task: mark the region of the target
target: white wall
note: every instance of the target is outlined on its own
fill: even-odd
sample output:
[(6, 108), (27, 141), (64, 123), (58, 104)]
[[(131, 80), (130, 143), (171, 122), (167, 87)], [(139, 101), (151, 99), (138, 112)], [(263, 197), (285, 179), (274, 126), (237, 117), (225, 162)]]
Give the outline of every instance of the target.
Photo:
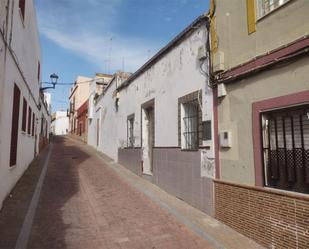
[[(40, 113), (45, 111), (43, 109), (38, 110), (39, 100), (40, 79), (38, 79), (38, 63), (41, 57), (36, 15), (33, 0), (26, 1), (25, 16), (23, 21), (21, 17), (17, 0), (14, 0), (14, 4), (13, 15), (9, 17), (7, 43), (10, 48), (6, 50), (7, 56), (4, 65), (0, 64), (4, 73), (3, 80), (3, 95), (1, 108), (0, 143), (0, 209), (4, 199), (15, 185), (17, 181), (27, 168), (34, 157), (35, 146), (35, 137), (21, 132), (22, 108), (23, 97), (25, 97), (32, 110), (38, 119), (40, 117)], [(12, 113), (13, 99), (14, 83), (18, 86), (21, 92), (19, 120), (18, 139), (17, 164), (10, 168), (9, 165), (11, 137)], [(38, 132), (40, 124), (36, 124), (36, 131)], [(4, 42), (4, 37), (0, 35), (0, 39)], [(10, 5), (9, 12), (10, 13), (13, 5)], [(45, 118), (49, 119), (47, 112)]]
[[(101, 139), (99, 149), (117, 161), (117, 152), (119, 147), (125, 147), (127, 142), (127, 115), (135, 114), (134, 132), (136, 148), (141, 146), (141, 105), (147, 101), (155, 98), (155, 147), (163, 146), (168, 147), (178, 146), (178, 98), (198, 90), (202, 90), (203, 120), (213, 120), (212, 105), (212, 90), (207, 87), (207, 77), (200, 72), (200, 61), (197, 59), (198, 47), (205, 45), (207, 32), (205, 27), (200, 27), (192, 34), (169, 52), (161, 59), (134, 80), (128, 87), (123, 89), (119, 94), (119, 109), (116, 113), (115, 106), (115, 97), (113, 94), (116, 89), (115, 83), (110, 86), (103, 97), (93, 109), (101, 109), (94, 118), (101, 118), (100, 122), (102, 127), (100, 133)], [(214, 157), (213, 150), (213, 141), (203, 144), (211, 146), (209, 157)], [(89, 129), (89, 136), (94, 136), (93, 129)]]
[(67, 116), (67, 112), (61, 111), (57, 111), (55, 114), (55, 119), (52, 123), (51, 125), (52, 127), (51, 129), (54, 135), (65, 135), (68, 133), (69, 123), (69, 119)]

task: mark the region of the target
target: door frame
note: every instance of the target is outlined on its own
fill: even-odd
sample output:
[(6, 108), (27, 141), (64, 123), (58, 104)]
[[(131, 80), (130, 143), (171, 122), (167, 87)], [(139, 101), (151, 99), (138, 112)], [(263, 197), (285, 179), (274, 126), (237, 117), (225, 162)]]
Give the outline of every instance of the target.
[[(153, 151), (155, 144), (155, 100), (154, 98), (146, 102), (141, 105), (141, 142), (142, 152), (143, 168), (143, 172), (141, 173), (148, 175), (153, 175)], [(148, 126), (146, 125), (144, 119), (146, 118), (147, 114), (147, 108), (149, 111), (149, 108), (152, 108), (153, 116), (152, 137), (152, 143), (149, 147), (149, 144), (145, 144), (145, 138), (144, 140), (145, 133), (145, 129), (149, 129), (149, 126), (145, 127), (145, 125)], [(147, 137), (147, 143), (149, 142)], [(149, 156), (149, 151), (150, 153), (150, 159)]]

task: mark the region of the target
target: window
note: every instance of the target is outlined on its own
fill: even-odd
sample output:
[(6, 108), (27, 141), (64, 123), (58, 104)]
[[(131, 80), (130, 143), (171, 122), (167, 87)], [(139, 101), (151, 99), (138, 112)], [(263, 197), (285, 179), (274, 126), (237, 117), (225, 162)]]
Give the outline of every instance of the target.
[(23, 109), (22, 124), (22, 131), (25, 132), (26, 132), (27, 118), (27, 102), (25, 98), (23, 98)]
[(35, 114), (33, 111), (32, 122), (32, 136), (34, 136), (35, 122)]
[(28, 112), (28, 133), (30, 136), (31, 132), (31, 125), (32, 111), (31, 107), (29, 105)]
[(41, 121), (41, 129), (40, 133), (43, 137), (44, 123), (44, 117), (42, 114)]
[(258, 18), (260, 18), (264, 16), (281, 6), (291, 0), (257, 0), (257, 14)]
[(12, 113), (12, 117), (11, 134), (11, 138), (10, 157), (10, 166), (12, 166), (16, 165), (17, 157), (18, 137), (19, 116), (20, 106), (20, 90), (15, 83), (14, 88), (13, 104)]
[(182, 149), (189, 150), (197, 150), (203, 142), (203, 131), (202, 112), (201, 108), (202, 98), (202, 91), (197, 91), (192, 93), (191, 93), (182, 97), (178, 99), (178, 131), (179, 145)]
[(309, 193), (309, 105), (297, 107), (269, 112), (262, 115), (263, 154), (265, 174), (265, 185), (272, 187), (288, 190), (306, 193)]
[(19, 0), (19, 8), (23, 19), (25, 19), (25, 10), (26, 0)]
[(198, 149), (198, 119), (198, 107), (197, 103), (191, 102), (193, 103), (189, 103), (183, 104), (182, 128), (183, 141), (182, 142), (182, 148), (185, 149), (193, 150)]
[(40, 84), (40, 80), (41, 68), (40, 62), (38, 60), (38, 66), (37, 73), (38, 73), (37, 77)]
[(127, 147), (134, 147), (134, 141), (135, 143), (134, 134), (134, 114), (133, 114), (129, 116), (128, 115), (127, 124)]

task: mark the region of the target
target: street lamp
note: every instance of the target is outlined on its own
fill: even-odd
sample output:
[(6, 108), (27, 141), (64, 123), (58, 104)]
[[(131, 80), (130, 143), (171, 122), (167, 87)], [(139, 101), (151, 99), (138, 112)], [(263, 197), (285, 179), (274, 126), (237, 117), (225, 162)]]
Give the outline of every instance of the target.
[(52, 84), (54, 86), (50, 87), (44, 87), (40, 89), (43, 91), (47, 89), (55, 89), (55, 87), (59, 78), (60, 77), (56, 74), (54, 73), (50, 75), (51, 82), (48, 84)]

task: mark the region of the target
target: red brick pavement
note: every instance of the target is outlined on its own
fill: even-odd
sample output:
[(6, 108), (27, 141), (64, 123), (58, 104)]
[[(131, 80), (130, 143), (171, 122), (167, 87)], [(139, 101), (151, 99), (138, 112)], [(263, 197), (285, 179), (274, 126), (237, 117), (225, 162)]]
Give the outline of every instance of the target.
[(160, 249), (171, 249), (212, 248), (208, 243), (179, 222), (170, 214), (125, 182), (110, 169), (97, 157), (84, 150), (82, 145), (66, 138), (56, 138), (46, 178), (43, 187), (37, 211), (28, 246), (29, 249), (51, 249), (55, 248), (94, 249), (99, 248), (136, 249), (141, 248)]

